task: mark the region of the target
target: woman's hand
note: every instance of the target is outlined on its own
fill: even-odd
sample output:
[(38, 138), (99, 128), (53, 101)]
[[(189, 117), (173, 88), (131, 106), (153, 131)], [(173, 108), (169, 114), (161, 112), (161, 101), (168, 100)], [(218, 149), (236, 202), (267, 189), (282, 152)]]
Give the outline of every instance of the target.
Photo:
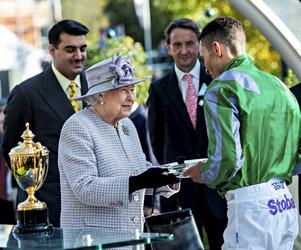
[(166, 185), (178, 183), (180, 181), (176, 176), (172, 174), (168, 174), (168, 169), (165, 169), (157, 167), (153, 167), (148, 169), (144, 172), (136, 176), (131, 176), (129, 179), (129, 192), (131, 193), (137, 190), (145, 188), (157, 188)]

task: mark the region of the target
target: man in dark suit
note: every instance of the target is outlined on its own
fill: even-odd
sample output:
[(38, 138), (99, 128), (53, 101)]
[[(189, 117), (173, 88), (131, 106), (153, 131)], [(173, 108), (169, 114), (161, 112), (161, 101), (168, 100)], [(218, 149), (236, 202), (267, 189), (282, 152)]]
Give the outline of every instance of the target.
[[(0, 146), (0, 224), (15, 224), (13, 200), (12, 202), (11, 198), (11, 194), (7, 191), (11, 188), (8, 188), (11, 182), (10, 180), (11, 176), (11, 172), (9, 170), (7, 166), (7, 164), (2, 154), (2, 150)], [(0, 98), (0, 145), (2, 145), (3, 133), (4, 112), (4, 108), (6, 104), (7, 100), (3, 98)]]
[[(208, 144), (202, 99), (206, 88), (206, 84), (210, 84), (211, 79), (205, 72), (203, 64), (198, 60), (199, 46), (199, 37), (200, 33), (197, 25), (191, 19), (181, 18), (171, 22), (165, 31), (166, 41), (169, 53), (172, 57), (175, 63), (174, 68), (167, 75), (151, 84), (149, 92), (148, 107), (148, 123), (151, 141), (154, 153), (160, 164), (166, 163), (207, 157), (207, 148)], [(190, 179), (182, 179), (180, 193), (168, 199), (161, 199), (161, 212), (176, 210), (178, 203), (183, 208), (191, 208), (197, 224), (200, 234), (202, 234), (201, 228), (204, 226), (209, 240), (210, 249), (220, 249), (223, 242), (223, 232), (226, 226), (227, 221), (226, 216), (226, 202), (219, 197), (216, 190), (210, 189), (205, 185), (193, 183)]]
[[(87, 27), (77, 21), (71, 20), (63, 20), (54, 25), (50, 30), (48, 35), (49, 43), (49, 52), (52, 58), (52, 63), (41, 73), (33, 77), (26, 80), (18, 85), (11, 91), (5, 111), (3, 150), (7, 163), (9, 163), (9, 158), (8, 154), (12, 148), (16, 146), (18, 142), (23, 140), (20, 137), (25, 129), (25, 123), (29, 122), (30, 128), (35, 135), (34, 141), (38, 142), (47, 147), (50, 152), (49, 157), (49, 167), (47, 177), (42, 187), (36, 194), (38, 200), (45, 201), (48, 207), (50, 223), (57, 227), (60, 227), (60, 192), (59, 173), (57, 164), (58, 144), (61, 129), (64, 123), (73, 113), (81, 108), (83, 104), (72, 102), (70, 98), (84, 94), (87, 90), (87, 83), (85, 77), (82, 72), (87, 58), (86, 49), (86, 35), (89, 31)], [(27, 196), (25, 192), (19, 188), (18, 191), (17, 204), (25, 200)]]

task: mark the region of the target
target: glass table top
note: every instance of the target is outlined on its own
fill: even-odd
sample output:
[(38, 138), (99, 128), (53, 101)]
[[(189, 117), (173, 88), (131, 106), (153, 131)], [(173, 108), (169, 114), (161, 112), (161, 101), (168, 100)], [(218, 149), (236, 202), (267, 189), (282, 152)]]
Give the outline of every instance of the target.
[[(97, 228), (54, 228), (54, 230), (50, 232), (46, 232), (22, 234), (15, 234), (11, 232), (13, 225), (0, 225), (0, 248), (9, 249), (84, 249), (105, 249), (126, 246), (130, 246), (142, 244), (149, 244), (153, 242), (166, 241), (173, 240), (173, 234), (148, 233), (141, 233), (137, 230), (131, 231), (114, 231), (114, 232)], [(164, 245), (164, 242), (160, 243)]]

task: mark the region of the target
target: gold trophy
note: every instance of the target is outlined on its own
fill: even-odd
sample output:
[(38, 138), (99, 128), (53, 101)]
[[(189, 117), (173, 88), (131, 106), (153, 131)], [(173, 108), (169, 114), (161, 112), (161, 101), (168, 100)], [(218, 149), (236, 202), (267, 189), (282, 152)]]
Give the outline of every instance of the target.
[(17, 223), (13, 229), (13, 233), (29, 233), (52, 230), (53, 228), (48, 219), (48, 211), (46, 203), (37, 200), (34, 194), (43, 184), (46, 178), (48, 169), (48, 158), (49, 152), (46, 147), (42, 146), (39, 142), (35, 143), (33, 141), (34, 136), (35, 136), (29, 128), (29, 123), (26, 123), (26, 129), (21, 136), (24, 140), (23, 143), (19, 142), (17, 146), (11, 149), (10, 153), (9, 153), (11, 164), (12, 173), (18, 184), (28, 194), (28, 198), (17, 206), (16, 217)]

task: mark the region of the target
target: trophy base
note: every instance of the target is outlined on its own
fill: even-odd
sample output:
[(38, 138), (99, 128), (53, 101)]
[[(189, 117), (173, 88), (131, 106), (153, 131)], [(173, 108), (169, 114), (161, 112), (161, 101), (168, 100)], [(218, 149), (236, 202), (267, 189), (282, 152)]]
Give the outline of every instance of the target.
[(48, 209), (46, 208), (44, 209), (27, 210), (23, 211), (17, 210), (16, 213), (16, 217), (17, 223), (18, 224), (13, 227), (13, 233), (20, 234), (29, 233), (42, 232), (49, 231), (53, 230), (53, 226), (49, 223), (48, 216)]

